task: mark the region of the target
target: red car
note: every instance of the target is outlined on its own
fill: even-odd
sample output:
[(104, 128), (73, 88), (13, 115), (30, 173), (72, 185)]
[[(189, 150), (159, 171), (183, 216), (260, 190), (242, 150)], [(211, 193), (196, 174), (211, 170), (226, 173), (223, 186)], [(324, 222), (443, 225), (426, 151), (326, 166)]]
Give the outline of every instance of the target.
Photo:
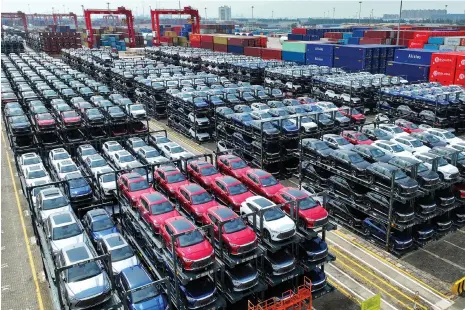
[(241, 180), (247, 171), (251, 169), (245, 162), (244, 160), (237, 156), (228, 154), (224, 155), (218, 157), (217, 161), (218, 169), (221, 173), (235, 177), (237, 179)]
[(301, 104), (314, 104), (315, 102), (315, 100), (309, 97), (299, 97), (298, 96), (297, 101), (298, 99)]
[(226, 251), (231, 255), (240, 255), (255, 250), (258, 245), (258, 240), (254, 231), (248, 226), (244, 222), (233, 210), (223, 206), (218, 206), (209, 209), (204, 215), (205, 221), (208, 224), (213, 224), (214, 231), (216, 239), (219, 239), (219, 223), (223, 222), (222, 231), (222, 238)]
[(175, 194), (175, 196), (181, 208), (183, 209), (194, 218), (196, 222), (203, 223), (203, 215), (209, 208), (219, 205), (208, 192), (204, 188), (197, 184), (193, 183), (188, 184), (179, 187)]
[(212, 193), (219, 201), (235, 211), (239, 212), (241, 204), (248, 198), (254, 196), (250, 191), (248, 191), (247, 187), (234, 177), (228, 176), (222, 176), (217, 178), (210, 184), (210, 189)]
[(398, 120), (394, 123), (398, 126), (405, 132), (410, 133), (408, 134), (415, 132), (423, 132), (423, 129), (420, 128), (415, 124), (409, 121), (403, 120)]
[(55, 128), (56, 124), (56, 122), (53, 116), (49, 113), (41, 113), (35, 115), (35, 121), (37, 125), (40, 129), (48, 129)]
[(462, 183), (453, 185), (452, 190), (453, 194), (454, 193), (456, 198), (461, 200), (465, 200), (465, 184), (460, 184)]
[(282, 189), (284, 186), (280, 184), (276, 178), (269, 173), (263, 170), (259, 169), (249, 169), (246, 173), (243, 179), (244, 184), (248, 186), (251, 192), (255, 193), (254, 194), (263, 196), (271, 200), (275, 193)]
[(120, 136), (122, 136), (128, 134), (128, 132), (124, 125), (113, 125), (111, 129), (111, 135), (115, 137)]
[(207, 267), (214, 262), (214, 250), (211, 244), (206, 239), (202, 233), (188, 220), (181, 216), (177, 217), (169, 218), (161, 226), (160, 232), (167, 249), (173, 253), (171, 237), (173, 235), (183, 233), (189, 233), (177, 237), (174, 244), (174, 255), (181, 263), (183, 270), (195, 270)]
[(154, 172), (154, 178), (159, 189), (171, 198), (175, 198), (175, 194), (179, 187), (189, 184), (185, 177), (176, 167), (170, 166), (161, 166), (156, 168)]
[(160, 232), (160, 226), (168, 219), (173, 217), (180, 216), (180, 213), (174, 208), (172, 204), (165, 196), (158, 192), (152, 193), (145, 193), (140, 196), (140, 200), (137, 206), (139, 213), (144, 221), (153, 229), (154, 233), (159, 234)]
[(148, 128), (141, 122), (137, 122), (133, 124), (131, 128), (132, 133), (143, 133), (148, 132)]
[(339, 112), (345, 116), (351, 119), (352, 122), (356, 124), (364, 124), (366, 120), (366, 119), (365, 115), (360, 112), (356, 109), (354, 108), (353, 107), (351, 112), (350, 109), (351, 108), (343, 106), (345, 107), (343, 107), (339, 108)]
[[(283, 204), (287, 202), (297, 202), (299, 206), (299, 218), (301, 223), (305, 223), (305, 228), (315, 228), (320, 227), (324, 225), (328, 222), (328, 214), (326, 210), (317, 202), (313, 199), (305, 192), (295, 188), (289, 187), (285, 187), (275, 194), (272, 199), (275, 203), (279, 204)], [(290, 214), (291, 204), (285, 204), (282, 208), (286, 213)], [(296, 206), (294, 206), (294, 210), (296, 211)]]
[(190, 178), (199, 184), (206, 188), (209, 188), (211, 183), (218, 177), (222, 176), (213, 165), (207, 162), (203, 161), (191, 161), (187, 166), (187, 171)]
[(64, 125), (68, 127), (71, 126), (79, 126), (81, 123), (81, 116), (75, 111), (63, 111), (65, 112), (61, 112), (60, 115), (62, 121)]
[(120, 176), (118, 180), (117, 185), (120, 189), (122, 193), (128, 200), (133, 208), (136, 208), (140, 198), (142, 194), (156, 193), (156, 192), (147, 181), (144, 177), (137, 173), (131, 172), (133, 173), (127, 173)]
[(374, 142), (373, 141), (369, 139), (366, 135), (360, 132), (356, 131), (352, 131), (348, 130), (350, 131), (343, 131), (341, 134), (342, 138), (343, 137), (351, 143), (355, 145), (359, 144), (370, 145)]

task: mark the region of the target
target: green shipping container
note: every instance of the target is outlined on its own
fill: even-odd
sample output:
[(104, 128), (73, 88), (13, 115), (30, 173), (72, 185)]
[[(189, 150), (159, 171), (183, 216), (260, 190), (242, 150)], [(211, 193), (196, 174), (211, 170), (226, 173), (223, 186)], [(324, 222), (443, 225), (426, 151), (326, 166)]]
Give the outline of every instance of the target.
[(306, 53), (306, 49), (307, 43), (305, 42), (296, 41), (290, 42), (288, 41), (284, 41), (282, 50), (285, 51), (302, 53)]

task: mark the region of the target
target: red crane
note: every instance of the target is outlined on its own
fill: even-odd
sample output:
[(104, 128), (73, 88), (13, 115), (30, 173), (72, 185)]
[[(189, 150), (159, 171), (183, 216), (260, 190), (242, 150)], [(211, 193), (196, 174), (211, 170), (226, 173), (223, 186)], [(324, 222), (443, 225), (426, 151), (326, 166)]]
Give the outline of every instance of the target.
[(28, 29), (28, 27), (27, 23), (26, 14), (20, 11), (13, 13), (2, 12), (1, 15), (2, 20), (11, 19), (21, 19), (24, 27), (24, 29), (27, 33)]
[(94, 14), (103, 15), (107, 14), (118, 15), (125, 15), (128, 28), (129, 43), (129, 47), (134, 48), (135, 46), (135, 41), (134, 18), (131, 10), (127, 9), (124, 7), (119, 7), (115, 10), (111, 9), (84, 9), (84, 16), (85, 20), (87, 37), (88, 47), (92, 48), (94, 44), (93, 30), (92, 28), (91, 15)]
[(160, 46), (160, 40), (161, 36), (160, 31), (160, 15), (174, 14), (181, 15), (189, 15), (192, 17), (189, 21), (192, 25), (192, 34), (200, 34), (200, 16), (198, 10), (188, 6), (181, 9), (158, 9), (150, 11), (151, 15), (152, 28), (153, 34), (153, 46)]
[(78, 23), (77, 16), (75, 13), (69, 12), (71, 13), (63, 14), (58, 13), (50, 14), (36, 14), (38, 13), (30, 14), (26, 14), (27, 19), (32, 19), (30, 20), (34, 21), (38, 19), (42, 19), (46, 21), (47, 22), (50, 18), (53, 20), (53, 24), (55, 25), (63, 23), (62, 22), (62, 18), (64, 17), (68, 17), (73, 20), (77, 31), (78, 27)]

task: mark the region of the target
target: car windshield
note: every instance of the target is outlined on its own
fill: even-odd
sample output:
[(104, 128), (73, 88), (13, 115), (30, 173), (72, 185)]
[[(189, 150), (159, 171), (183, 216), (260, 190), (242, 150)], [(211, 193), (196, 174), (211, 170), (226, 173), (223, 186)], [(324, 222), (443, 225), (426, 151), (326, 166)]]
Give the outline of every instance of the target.
[(412, 140), (410, 141), (413, 147), (420, 147), (424, 145), (418, 140)]
[(143, 106), (139, 105), (132, 105), (131, 108), (131, 110), (137, 111), (144, 110)]
[(184, 152), (184, 149), (182, 147), (178, 146), (170, 148), (170, 152), (173, 154), (180, 153)]
[(270, 209), (265, 211), (263, 215), (266, 221), (272, 221), (277, 220), (284, 217), (285, 215), (281, 209), (276, 208), (272, 208)]
[(36, 117), (38, 117), (38, 119), (43, 120), (53, 120), (53, 116), (52, 118), (51, 114), (47, 113), (42, 113), (44, 114), (40, 114)]
[(433, 135), (426, 135), (425, 137), (427, 141), (431, 143), (435, 143), (440, 142), (440, 139)]
[(418, 166), (418, 172), (424, 172), (430, 170), (422, 163), (421, 162)]
[(456, 137), (453, 133), (449, 132), (445, 132), (444, 134), (443, 132), (443, 136), (448, 139), (451, 139)]
[(101, 231), (113, 228), (115, 225), (112, 220), (108, 217), (104, 217), (102, 218), (97, 220), (93, 222), (92, 223), (92, 230), (95, 232)]
[(28, 175), (28, 179), (32, 179), (45, 177), (46, 176), (46, 172), (43, 170), (36, 170), (34, 171), (29, 171)]
[(80, 265), (73, 266), (73, 267), (67, 270), (67, 280), (69, 283), (76, 282), (91, 278), (96, 276), (100, 274), (101, 270), (98, 264), (94, 261), (88, 263)]
[(263, 187), (267, 187), (272, 186), (278, 184), (278, 181), (272, 176), (267, 176), (269, 177), (262, 178), (261, 177), (260, 182)]
[(150, 205), (152, 215), (158, 215), (170, 212), (174, 210), (173, 206), (170, 202), (166, 201), (163, 202)]
[(142, 147), (146, 145), (146, 143), (142, 140), (136, 140), (138, 141), (133, 141), (132, 145), (134, 145), (132, 146), (136, 148), (138, 147)]
[(146, 159), (147, 158), (151, 158), (160, 156), (160, 153), (159, 152), (155, 150), (153, 150), (145, 152)]
[(134, 256), (134, 253), (131, 247), (127, 245), (126, 246), (116, 249), (111, 250), (111, 256), (112, 262), (116, 262), (127, 259)]
[(374, 129), (374, 134), (379, 137), (384, 137), (388, 135), (384, 130), (378, 129)]
[[(46, 199), (42, 201), (42, 206), (41, 206), (43, 210), (52, 210), (57, 208), (61, 208), (68, 205), (68, 203), (67, 199), (63, 196), (59, 196), (54, 198), (48, 199)], [(44, 188), (40, 188), (41, 191)]]
[(88, 156), (92, 155), (97, 154), (97, 151), (95, 149), (91, 148), (86, 148), (88, 149), (84, 149), (81, 151), (81, 155), (84, 156)]
[(135, 191), (144, 190), (150, 187), (149, 183), (145, 179), (143, 180), (132, 182), (129, 185), (130, 192), (131, 191)]
[(116, 181), (116, 177), (114, 173), (108, 173), (103, 175), (102, 176), (102, 181), (105, 183), (111, 182), (115, 182)]
[(72, 189), (77, 188), (88, 186), (88, 185), (87, 181), (83, 178), (74, 178), (76, 179), (72, 179), (68, 180), (69, 187)]
[(195, 231), (188, 232), (185, 234), (179, 237), (178, 238), (179, 243), (180, 247), (186, 247), (194, 245), (200, 243), (204, 241), (204, 237), (203, 236), (198, 230), (193, 230)]
[(438, 166), (441, 167), (448, 165), (448, 163), (445, 159), (441, 157), (442, 158), (439, 158)]
[(100, 159), (99, 159), (91, 161), (91, 167), (94, 168), (101, 167), (107, 165), (106, 161), (102, 158)]
[(322, 142), (317, 142), (313, 144), (313, 145), (316, 150), (322, 150), (329, 149), (329, 147), (326, 143)]
[(245, 114), (241, 116), (240, 119), (244, 122), (249, 122), (253, 120), (253, 119), (249, 114)]
[(360, 135), (356, 136), (357, 140), (361, 141), (365, 141), (369, 140), (367, 136), (363, 134), (358, 134)]
[(247, 165), (243, 160), (237, 160), (239, 161), (235, 161), (231, 162), (231, 166), (233, 170), (238, 169), (244, 168), (248, 166)]
[(397, 180), (406, 178), (408, 176), (401, 170), (396, 170), (395, 175), (395, 179)]
[(338, 145), (346, 145), (350, 144), (346, 139), (341, 137), (336, 137), (338, 138), (334, 138)]
[(24, 159), (23, 164), (24, 165), (28, 165), (39, 164), (41, 161), (39, 157), (30, 157), (32, 158), (28, 158)]
[(374, 158), (384, 156), (385, 154), (384, 152), (376, 148), (374, 148), (371, 150), (370, 151), (373, 157), (376, 157)]
[(358, 154), (353, 154), (349, 155), (349, 158), (352, 163), (357, 163), (362, 162), (365, 160)]
[(233, 233), (244, 230), (247, 226), (244, 223), (240, 218), (236, 218), (232, 220), (228, 222), (227, 222), (223, 225), (224, 231), (224, 232), (228, 234)]
[(154, 285), (149, 285), (151, 286), (144, 287), (144, 288), (134, 292), (130, 293), (131, 295), (131, 299), (134, 304), (137, 304), (142, 302), (147, 301), (156, 297), (160, 294)]
[(310, 197), (308, 197), (298, 200), (298, 204), (300, 209), (303, 210), (305, 210), (313, 208), (317, 206), (318, 204), (315, 200)]
[(352, 115), (356, 115), (361, 114), (357, 109), (353, 108), (352, 111)]
[(201, 174), (204, 176), (210, 176), (218, 173), (218, 171), (213, 167), (207, 167), (199, 169), (201, 170)]
[(228, 187), (229, 193), (232, 196), (242, 194), (246, 192), (247, 192), (247, 188), (241, 183), (234, 185)]
[(397, 127), (390, 127), (392, 132), (397, 134), (398, 133), (402, 133), (403, 131), (401, 128), (396, 126)]
[(186, 180), (183, 174), (179, 173), (175, 173), (177, 174), (172, 174), (167, 176), (167, 179), (168, 183), (174, 183), (181, 182)]
[(57, 153), (59, 154), (55, 154), (53, 158), (55, 159), (53, 160), (62, 160), (70, 158), (69, 154), (67, 153)]
[(82, 233), (81, 229), (77, 223), (73, 223), (71, 224), (53, 228), (52, 233), (52, 239), (54, 240), (58, 240), (65, 239), (78, 235)]
[(210, 195), (206, 192), (201, 193), (196, 195), (193, 195), (191, 196), (192, 202), (194, 205), (201, 204), (209, 202), (213, 200), (211, 195)]
[(73, 164), (73, 165), (62, 166), (60, 170), (61, 173), (67, 173), (71, 172), (78, 171), (78, 170), (77, 166)]
[(130, 155), (124, 155), (119, 157), (119, 162), (123, 163), (130, 162), (134, 161), (135, 160), (133, 156), (129, 154)]

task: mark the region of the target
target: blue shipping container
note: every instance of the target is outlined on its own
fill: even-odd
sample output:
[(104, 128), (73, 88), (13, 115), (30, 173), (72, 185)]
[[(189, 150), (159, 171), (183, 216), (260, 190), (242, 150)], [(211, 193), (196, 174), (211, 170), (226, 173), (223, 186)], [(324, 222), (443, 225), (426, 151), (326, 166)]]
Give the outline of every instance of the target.
[(429, 50), (439, 50), (439, 45), (435, 44), (425, 44), (424, 47), (424, 49)]
[(299, 34), (290, 34), (292, 33), (288, 34), (288, 40), (296, 40), (300, 41), (303, 40), (303, 35)]
[(352, 33), (343, 33), (343, 39), (348, 39), (352, 37)]
[(306, 54), (304, 53), (292, 52), (286, 51), (282, 51), (282, 60), (296, 62), (301, 64), (305, 64), (306, 60)]
[(365, 31), (366, 30), (354, 30), (352, 33), (352, 37), (360, 38), (364, 37)]
[(428, 39), (428, 43), (431, 44), (443, 45), (444, 43), (444, 37), (431, 37)]
[(372, 62), (371, 59), (357, 59), (350, 57), (342, 57), (334, 56), (333, 66), (345, 69), (349, 71), (353, 71), (370, 70), (372, 66)]
[(230, 53), (239, 54), (243, 55), (244, 53), (244, 48), (242, 46), (238, 46), (228, 45), (228, 52)]
[(318, 54), (329, 55), (333, 55), (335, 45), (329, 44), (307, 44), (306, 52), (310, 54)]
[(422, 49), (397, 49), (395, 53), (395, 55), (394, 60), (397, 62), (414, 64), (429, 65), (430, 65), (431, 61), (431, 56), (434, 51)]
[(358, 37), (352, 37), (348, 39), (348, 44), (357, 45), (359, 44), (360, 38)]
[(345, 46), (336, 46), (334, 49), (334, 56), (343, 57), (347, 57), (357, 59), (359, 59), (372, 58), (373, 48), (365, 46), (357, 45), (347, 45)]
[(306, 64), (313, 64), (321, 66), (326, 66), (333, 67), (333, 57), (332, 55), (314, 54), (308, 54), (307, 52), (306, 57)]
[(414, 82), (427, 81), (429, 77), (429, 73), (430, 67), (429, 65), (423, 65), (403, 63), (393, 61), (389, 61), (386, 67), (386, 74), (394, 76), (401, 76), (405, 78), (410, 82)]

